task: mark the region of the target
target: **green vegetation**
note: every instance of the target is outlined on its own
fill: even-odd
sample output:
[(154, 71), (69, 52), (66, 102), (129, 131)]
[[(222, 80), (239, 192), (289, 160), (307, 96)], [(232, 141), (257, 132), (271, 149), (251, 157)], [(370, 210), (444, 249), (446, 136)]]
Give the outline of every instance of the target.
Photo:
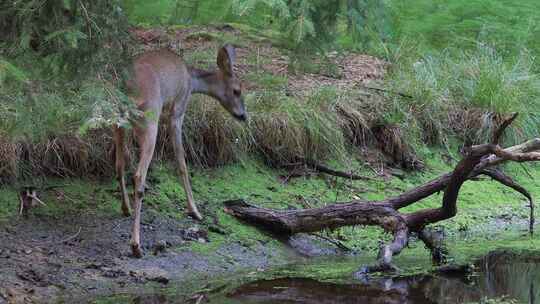
[[(201, 225), (210, 230), (210, 243), (191, 243), (183, 249), (206, 254), (233, 240), (248, 247), (262, 241), (273, 249), (282, 245), (276, 240), (224, 213), (221, 202), (239, 197), (268, 208), (309, 208), (354, 199), (375, 200), (395, 195), (451, 170), (460, 156), (457, 151), (464, 144), (487, 142), (506, 114), (519, 111), (520, 116), (505, 135), (504, 144), (509, 145), (537, 136), (540, 129), (540, 81), (535, 59), (540, 54), (538, 4), (534, 1), (477, 0), (467, 1), (390, 0), (326, 1), (239, 0), (221, 1), (45, 1), (28, 0), (6, 7), (0, 5), (0, 200), (0, 222), (16, 217), (19, 186), (61, 186), (41, 192), (47, 206), (34, 209), (33, 216), (58, 217), (90, 211), (99, 216), (119, 214), (120, 203), (115, 188), (110, 126), (117, 123), (129, 127), (130, 119), (139, 115), (127, 97), (123, 85), (129, 70), (129, 59), (143, 49), (164, 46), (162, 40), (143, 45), (127, 33), (130, 27), (137, 27), (142, 31), (163, 27), (161, 37), (190, 64), (203, 68), (214, 68), (217, 47), (227, 42), (238, 47), (238, 68), (247, 87), (244, 92), (250, 119), (246, 125), (235, 122), (215, 101), (203, 96), (194, 96), (185, 121), (184, 136), (195, 198), (207, 218)], [(538, 247), (538, 237), (520, 237), (503, 245), (522, 231), (530, 212), (521, 196), (488, 179), (466, 183), (459, 195), (459, 215), (438, 225), (451, 237), (453, 258), (460, 263), (499, 247), (528, 250)], [(144, 209), (184, 221), (185, 196), (170, 161), (173, 153), (166, 125), (162, 123)], [(293, 179), (285, 168), (302, 158), (322, 161), (332, 167), (374, 177), (373, 168), (387, 163), (411, 171), (420, 160), (426, 170), (386, 179), (354, 181), (310, 174)], [(389, 239), (381, 230), (367, 227), (350, 227), (324, 232), (319, 235), (336, 239), (352, 250), (366, 253), (362, 258), (372, 261), (381, 240)], [(382, 89), (376, 92), (355, 81), (341, 87), (339, 81), (348, 81), (345, 69), (360, 51), (387, 61), (369, 75), (375, 80), (367, 84)], [(333, 280), (357, 268), (359, 260), (337, 264), (301, 265), (298, 269), (277, 271), (282, 275), (301, 274), (306, 277)], [(428, 252), (416, 242), (395, 261), (411, 274), (428, 268)], [(512, 165), (504, 168), (535, 196), (540, 195), (540, 169), (534, 165), (528, 169)], [(442, 195), (433, 196), (407, 208), (407, 212), (440, 205)], [(137, 147), (130, 149), (131, 162), (136, 160)], [(502, 229), (513, 230), (510, 234), (500, 235)]]
[[(327, 2), (316, 2), (309, 6), (302, 0), (291, 6), (283, 6), (280, 1), (224, 1), (220, 3), (200, 0), (191, 19), (178, 15), (186, 1), (160, 1), (142, 4), (137, 1), (125, 1), (123, 5), (131, 22), (148, 26), (164, 24), (234, 21), (235, 34), (199, 27), (186, 35), (187, 40), (209, 40), (206, 50), (184, 50), (185, 61), (198, 66), (209, 67), (214, 65), (216, 47), (227, 41), (251, 49), (250, 55), (238, 61), (251, 67), (243, 77), (255, 87), (245, 95), (251, 118), (247, 126), (232, 121), (217, 104), (206, 97), (194, 96), (185, 124), (186, 148), (190, 162), (200, 167), (193, 181), (197, 197), (215, 207), (222, 200), (237, 196), (259, 203), (272, 201), (303, 208), (352, 198), (358, 188), (365, 189), (362, 199), (379, 199), (410, 188), (452, 167), (441, 162), (439, 155), (444, 154), (457, 158), (454, 152), (462, 142), (485, 142), (505, 114), (516, 111), (521, 113), (520, 119), (505, 139), (508, 145), (537, 135), (540, 121), (538, 117), (540, 86), (534, 68), (534, 48), (512, 52), (494, 40), (478, 40), (471, 46), (447, 47), (469, 27), (479, 27), (478, 22), (464, 22), (444, 44), (437, 40), (441, 33), (451, 31), (440, 24), (459, 18), (472, 19), (463, 2), (455, 2), (436, 13), (452, 15), (447, 18), (429, 18), (417, 32), (421, 34), (422, 43), (413, 46), (408, 37), (422, 15), (441, 6), (417, 0), (407, 5), (398, 1), (389, 2), (385, 17), (393, 22), (394, 35), (390, 38), (381, 39), (386, 25), (374, 22), (381, 8), (368, 1), (332, 7), (333, 11), (325, 10)], [(56, 3), (27, 12), (17, 5), (9, 10), (16, 17), (2, 23), (2, 30), (13, 26), (18, 30), (9, 34), (6, 44), (10, 47), (0, 55), (8, 59), (0, 61), (3, 101), (0, 105), (0, 183), (36, 184), (37, 176), (76, 177), (110, 177), (114, 172), (110, 151), (110, 135), (107, 126), (114, 123), (127, 124), (131, 115), (140, 115), (127, 106), (125, 96), (113, 86), (122, 82), (110, 78), (111, 72), (107, 63), (125, 55), (129, 47), (138, 48), (136, 44), (102, 49), (127, 28), (126, 19), (119, 18), (103, 27), (99, 20), (112, 20), (119, 14), (118, 3), (107, 4), (99, 2), (87, 8), (83, 2)], [(367, 97), (364, 92), (329, 85), (310, 88), (299, 94), (290, 94), (289, 87), (293, 74), (274, 75), (266, 68), (275, 57), (286, 57), (289, 68), (295, 66), (295, 58), (287, 51), (274, 47), (264, 56), (259, 56), (260, 37), (267, 37), (281, 47), (299, 27), (281, 37), (275, 33), (292, 24), (301, 10), (308, 10), (314, 30), (304, 32), (317, 41), (323, 24), (340, 33), (333, 45), (337, 51), (363, 49), (380, 54), (392, 63), (384, 80), (388, 93)], [(293, 188), (292, 193), (260, 189), (272, 175), (274, 190), (282, 187), (275, 179), (275, 172), (259, 166), (260, 162), (276, 167), (296, 162), (298, 157), (326, 161), (338, 168), (353, 168), (368, 173), (361, 158), (355, 157), (359, 148), (374, 147), (381, 126), (385, 145), (416, 154), (426, 162), (428, 170), (422, 174), (388, 182), (370, 182), (347, 186), (345, 182), (329, 188), (324, 180), (312, 179), (303, 184), (294, 181), (286, 188)], [(445, 224), (455, 231), (466, 230), (479, 218), (501, 211), (511, 214), (526, 214), (521, 205), (508, 204), (508, 209), (485, 207), (486, 203), (500, 206), (508, 202), (499, 185), (483, 182), (480, 194), (477, 185), (464, 187), (462, 196), (466, 201), (466, 211)], [(158, 162), (158, 186), (146, 201), (148, 205), (176, 217), (184, 194), (172, 177), (160, 179), (161, 173), (171, 171)], [(361, 248), (376, 248), (375, 240), (368, 238), (379, 231), (345, 228), (338, 232), (348, 235), (346, 244)], [(162, 124), (156, 157), (165, 162), (173, 158), (165, 124)], [(330, 58), (320, 58), (305, 66), (312, 72), (334, 75), (335, 64)], [(357, 38), (360, 28), (350, 28), (351, 16), (366, 6), (361, 23), (353, 22), (381, 35)], [(48, 27), (39, 27), (45, 14), (63, 9), (71, 18), (60, 18)], [(78, 60), (84, 60), (81, 71), (73, 70), (74, 75), (85, 75), (84, 80), (68, 81), (61, 73), (81, 64)], [(414, 209), (438, 205), (440, 198), (433, 197), (409, 208)], [(10, 194), (1, 209), (4, 216), (14, 209)], [(350, 42), (363, 40), (372, 45), (369, 49), (353, 47)], [(205, 168), (226, 166), (208, 171), (222, 176), (204, 180)], [(524, 29), (524, 23), (520, 21), (505, 29), (517, 32)], [(535, 193), (537, 186), (527, 180), (519, 180)], [(169, 36), (186, 27), (170, 26)], [(510, 14), (523, 7), (507, 5)], [(87, 64), (96, 66), (91, 72), (83, 73)], [(276, 17), (284, 19), (263, 30)], [(504, 23), (509, 21), (502, 17), (488, 22)], [(229, 219), (220, 211), (214, 211), (221, 220)], [(44, 77), (51, 65), (56, 66), (49, 77)], [(303, 38), (297, 40), (298, 46), (307, 47)], [(290, 202), (294, 196), (302, 197), (301, 202)], [(21, 26), (25, 22), (33, 23), (35, 28)], [(85, 15), (88, 8), (97, 19)], [(367, 240), (367, 244), (356, 243), (358, 239)], [(121, 70), (125, 58), (116, 65)], [(40, 45), (36, 50), (29, 39)], [(350, 237), (364, 233), (368, 237)], [(320, 17), (327, 23), (317, 24)], [(81, 57), (72, 56), (83, 50)], [(232, 180), (246, 186), (236, 186)], [(330, 37), (322, 37), (328, 44)]]
[(473, 0), (469, 1), (459, 0), (449, 2), (441, 0), (416, 0), (412, 1), (398, 0), (392, 2), (395, 27), (397, 36), (411, 38), (424, 49), (433, 50), (441, 50), (453, 45), (460, 48), (476, 49), (478, 41), (495, 47), (506, 58), (518, 55), (524, 48), (530, 50), (536, 56), (540, 50), (540, 44), (536, 38), (540, 24), (540, 20), (536, 12), (540, 7), (538, 2), (533, 0), (515, 1), (505, 1)]
[[(511, 144), (536, 135), (540, 125), (539, 110), (540, 84), (535, 72), (535, 48), (530, 38), (536, 27), (536, 17), (530, 14), (535, 4), (527, 0), (515, 6), (499, 1), (495, 6), (479, 0), (470, 8), (461, 0), (445, 6), (437, 1), (392, 1), (378, 5), (379, 1), (318, 2), (294, 1), (287, 5), (282, 1), (161, 1), (149, 3), (134, 1), (115, 2), (88, 4), (81, 2), (52, 3), (40, 8), (35, 0), (27, 2), (28, 11), (21, 3), (3, 11), (2, 34), (7, 38), (0, 56), (0, 73), (2, 102), (0, 106), (0, 135), (6, 151), (1, 157), (0, 179), (3, 183), (24, 180), (29, 176), (39, 174), (62, 176), (112, 175), (107, 145), (96, 143), (108, 136), (106, 127), (115, 123), (127, 125), (130, 117), (141, 115), (133, 109), (121, 90), (123, 68), (129, 56), (140, 47), (127, 37), (127, 19), (133, 23), (145, 25), (174, 24), (168, 29), (172, 35), (179, 27), (175, 24), (200, 24), (228, 22), (240, 30), (240, 34), (201, 28), (188, 34), (185, 39), (213, 40), (212, 47), (228, 41), (252, 50), (244, 63), (251, 66), (244, 78), (256, 87), (247, 93), (247, 101), (253, 120), (248, 130), (228, 120), (220, 109), (204, 98), (194, 100), (186, 124), (187, 144), (191, 162), (205, 167), (232, 163), (256, 151), (267, 163), (278, 165), (292, 161), (296, 156), (329, 160), (350, 158), (343, 152), (351, 150), (349, 144), (364, 146), (374, 140), (368, 137), (374, 126), (398, 126), (404, 139), (402, 143), (422, 154), (426, 144), (452, 150), (462, 142), (483, 142), (505, 114), (512, 111), (521, 112), (520, 120), (512, 127), (506, 143)], [(289, 71), (317, 73), (341, 77), (333, 60), (313, 54), (297, 56), (290, 49), (317, 49), (310, 46), (316, 41), (324, 41), (326, 50), (362, 50), (381, 56), (392, 63), (385, 78), (385, 87), (413, 98), (408, 98), (389, 93), (374, 99), (347, 89), (331, 87), (308, 90), (304, 97), (289, 94), (288, 75), (275, 76), (263, 66), (272, 64), (271, 56), (286, 56)], [(214, 66), (215, 47), (201, 51), (184, 50), (185, 60), (198, 66)], [(257, 56), (261, 37), (267, 37), (277, 47), (267, 56)], [(25, 150), (28, 142), (48, 148), (29, 151), (30, 159), (20, 162), (16, 151)], [(58, 14), (62, 9), (66, 15), (46, 26), (41, 26), (49, 12)], [(303, 34), (294, 47), (286, 45), (300, 28)], [(171, 155), (166, 141), (161, 141), (161, 156)], [(484, 27), (489, 35), (469, 36)], [(306, 17), (306, 24), (298, 24), (302, 11)], [(56, 172), (49, 172), (46, 167), (61, 166)], [(67, 146), (76, 143), (77, 149), (63, 147), (63, 141)], [(80, 159), (71, 167), (69, 159)], [(129, 18), (117, 18), (123, 11)], [(457, 20), (462, 20), (459, 26), (451, 27)], [(480, 10), (482, 18), (473, 18)], [(41, 165), (38, 160), (52, 160)], [(85, 10), (93, 11), (88, 17)]]
[[(241, 198), (261, 206), (280, 209), (321, 207), (327, 204), (355, 199), (374, 200), (398, 194), (433, 178), (452, 169), (450, 165), (442, 163), (436, 158), (428, 158), (428, 166), (433, 169), (428, 172), (410, 176), (405, 180), (394, 178), (388, 182), (378, 181), (350, 181), (336, 178), (312, 177), (292, 178), (284, 185), (280, 176), (286, 176), (288, 172), (271, 169), (258, 161), (250, 160), (216, 169), (202, 169), (194, 170), (192, 182), (195, 198), (206, 216), (205, 226), (218, 225), (227, 235), (211, 232), (212, 243), (193, 244), (190, 248), (204, 252), (212, 252), (232, 239), (245, 244), (258, 240), (274, 243), (272, 238), (224, 213), (222, 201)], [(525, 230), (529, 209), (521, 196), (490, 180), (486, 180), (465, 183), (458, 201), (458, 216), (439, 224), (450, 238), (458, 240), (497, 237), (502, 230), (517, 228), (498, 224), (509, 225), (505, 220), (521, 227)], [(43, 187), (58, 186), (43, 193), (42, 199), (47, 203), (46, 207), (37, 208), (34, 212), (36, 216), (60, 217), (80, 213), (93, 213), (99, 216), (120, 215), (120, 203), (116, 183), (97, 183), (86, 180), (49, 180)], [(145, 208), (179, 220), (184, 220), (185, 196), (174, 169), (167, 165), (157, 165), (150, 171), (149, 188), (145, 201)], [(380, 238), (387, 238), (380, 229), (367, 227), (346, 227), (335, 231), (323, 231), (322, 235), (337, 239), (353, 250), (375, 254), (378, 249)], [(0, 219), (10, 219), (18, 210), (16, 193), (9, 189), (3, 189), (0, 203)], [(518, 181), (535, 195), (540, 194), (540, 189), (535, 182), (540, 176), (540, 170), (530, 170), (531, 178), (519, 177)], [(442, 195), (435, 195), (409, 207), (406, 211), (440, 206)], [(421, 245), (418, 251), (425, 251)], [(367, 168), (361, 173), (368, 174)]]

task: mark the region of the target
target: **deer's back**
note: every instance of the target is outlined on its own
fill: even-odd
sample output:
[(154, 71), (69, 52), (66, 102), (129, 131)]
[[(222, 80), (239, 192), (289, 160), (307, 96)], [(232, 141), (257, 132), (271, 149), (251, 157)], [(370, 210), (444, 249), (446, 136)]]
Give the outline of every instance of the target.
[(160, 102), (160, 106), (184, 94), (191, 87), (191, 77), (186, 66), (181, 57), (169, 50), (164, 49), (144, 53), (137, 57), (133, 62), (133, 76), (128, 86), (137, 103), (140, 107), (147, 108), (149, 103), (153, 105)]

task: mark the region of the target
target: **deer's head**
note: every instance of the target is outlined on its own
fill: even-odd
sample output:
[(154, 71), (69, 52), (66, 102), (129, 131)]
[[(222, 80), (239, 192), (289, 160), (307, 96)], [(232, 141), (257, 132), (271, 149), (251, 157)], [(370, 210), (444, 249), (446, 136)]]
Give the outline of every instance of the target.
[(242, 89), (240, 80), (237, 78), (233, 70), (233, 67), (235, 63), (235, 50), (231, 45), (227, 44), (220, 49), (217, 56), (217, 62), (219, 69), (217, 76), (218, 81), (214, 85), (213, 95), (220, 103), (232, 116), (241, 121), (245, 121), (247, 119), (247, 115), (242, 94)]

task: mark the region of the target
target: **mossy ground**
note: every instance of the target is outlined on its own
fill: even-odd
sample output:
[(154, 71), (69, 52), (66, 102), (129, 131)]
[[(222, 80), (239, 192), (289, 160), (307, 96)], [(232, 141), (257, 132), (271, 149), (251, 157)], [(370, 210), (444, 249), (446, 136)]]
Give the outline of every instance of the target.
[[(241, 198), (261, 206), (272, 208), (298, 208), (319, 207), (330, 203), (347, 201), (354, 198), (369, 200), (381, 199), (409, 189), (452, 169), (451, 164), (444, 163), (438, 158), (437, 150), (428, 154), (427, 162), (428, 168), (425, 172), (408, 174), (405, 178), (378, 179), (373, 181), (355, 181), (319, 175), (289, 179), (285, 184), (282, 177), (287, 175), (287, 171), (272, 169), (254, 159), (214, 169), (192, 169), (192, 184), (195, 198), (206, 217), (203, 226), (215, 226), (222, 231), (209, 230), (210, 243), (191, 243), (190, 248), (200, 253), (212, 252), (226, 242), (234, 241), (247, 245), (261, 240), (273, 246), (280, 246), (279, 241), (251, 226), (240, 222), (223, 211), (222, 201)], [(488, 179), (470, 181), (465, 184), (460, 194), (458, 205), (458, 215), (453, 219), (437, 224), (445, 229), (447, 233), (460, 246), (466, 246), (469, 239), (484, 238), (486, 244), (496, 243), (499, 234), (506, 230), (524, 229), (529, 212), (528, 204), (519, 194)], [(48, 180), (46, 185), (57, 187), (40, 194), (47, 206), (34, 208), (31, 212), (44, 216), (60, 218), (66, 215), (81, 212), (98, 216), (120, 213), (119, 195), (115, 181), (95, 181), (72, 179), (68, 180)], [(151, 210), (165, 216), (180, 220), (185, 218), (185, 196), (174, 169), (169, 164), (155, 163), (150, 172), (149, 187), (144, 203), (144, 211)], [(381, 238), (388, 238), (379, 229), (371, 227), (346, 227), (335, 231), (323, 231), (324, 235), (337, 239), (350, 248), (365, 255), (374, 256)], [(540, 176), (540, 169), (533, 166), (526, 170), (518, 166), (513, 166), (506, 169), (536, 197), (540, 194), (540, 186), (535, 182)], [(6, 221), (18, 212), (18, 197), (14, 188), (1, 188), (0, 193), (0, 220)], [(443, 197), (440, 193), (408, 207), (406, 211), (439, 206)], [(405, 250), (404, 257), (411, 251), (415, 256), (421, 253), (428, 261), (428, 254), (420, 245), (419, 248)], [(357, 164), (361, 174), (370, 175), (369, 170)], [(481, 247), (482, 242), (477, 242), (471, 250)]]
[[(323, 231), (322, 234), (340, 241), (355, 252), (355, 256), (334, 256), (294, 260), (294, 265), (282, 266), (292, 262), (285, 253), (289, 249), (280, 241), (260, 230), (238, 220), (224, 212), (222, 202), (226, 200), (242, 198), (258, 205), (273, 208), (308, 208), (358, 198), (368, 200), (380, 199), (408, 190), (441, 174), (452, 170), (454, 163), (446, 163), (438, 156), (443, 152), (436, 150), (425, 151), (427, 168), (424, 172), (408, 173), (402, 178), (379, 178), (368, 181), (355, 181), (315, 174), (290, 179), (284, 184), (283, 179), (289, 172), (270, 168), (256, 159), (250, 159), (231, 165), (209, 169), (191, 168), (191, 178), (195, 197), (206, 218), (199, 226), (208, 231), (210, 243), (186, 242), (173, 250), (189, 252), (204, 258), (214, 265), (238, 265), (234, 273), (198, 276), (195, 271), (189, 280), (171, 284), (166, 290), (147, 283), (148, 293), (188, 297), (199, 292), (216, 291), (216, 297), (222, 295), (225, 291), (250, 281), (280, 277), (301, 277), (334, 282), (349, 282), (353, 279), (351, 275), (360, 265), (372, 263), (375, 259), (380, 240), (390, 238), (379, 229), (371, 227), (347, 227), (333, 231)], [(452, 261), (458, 263), (469, 263), (494, 249), (506, 249), (519, 252), (536, 251), (540, 245), (540, 237), (528, 235), (526, 229), (529, 210), (526, 201), (518, 194), (489, 179), (467, 182), (460, 193), (457, 217), (437, 224), (444, 228), (449, 237), (448, 244)], [(48, 205), (34, 208), (30, 213), (40, 218), (53, 218), (58, 221), (79, 214), (98, 217), (120, 216), (120, 202), (117, 182), (113, 180), (96, 181), (75, 179), (48, 179), (43, 186), (57, 186), (39, 194)], [(151, 168), (143, 211), (192, 225), (185, 215), (185, 195), (172, 164), (156, 162)], [(430, 255), (421, 242), (413, 241), (395, 260), (403, 275), (427, 272), (431, 270)], [(231, 243), (239, 244), (241, 248), (257, 250), (261, 245), (277, 253), (272, 256), (264, 269), (242, 268), (242, 262), (237, 255), (227, 253), (215, 254)], [(526, 168), (512, 165), (504, 168), (536, 197), (540, 194), (540, 188), (535, 182), (540, 176), (540, 169), (534, 165)], [(7, 222), (18, 215), (18, 199), (16, 189), (5, 187), (0, 190), (0, 222)], [(440, 193), (411, 206), (406, 211), (439, 206), (443, 197)], [(105, 299), (103, 303), (131, 303), (135, 294)], [(358, 174), (374, 176), (371, 169), (354, 162), (352, 168), (357, 169)], [(344, 170), (344, 165), (337, 160), (330, 165)]]

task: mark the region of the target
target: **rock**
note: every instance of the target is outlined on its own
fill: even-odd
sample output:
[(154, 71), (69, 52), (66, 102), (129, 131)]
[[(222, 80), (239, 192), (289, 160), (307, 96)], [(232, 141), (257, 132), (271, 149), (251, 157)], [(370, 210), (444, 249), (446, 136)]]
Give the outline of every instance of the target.
[(199, 242), (204, 243), (208, 242), (208, 232), (197, 227), (191, 227), (189, 228), (183, 232), (183, 238), (187, 240), (195, 241)]
[(160, 240), (155, 244), (153, 249), (154, 253), (154, 255), (158, 255), (160, 253), (164, 253), (166, 250), (167, 246), (167, 242), (163, 240)]
[(168, 277), (162, 276), (155, 276), (157, 277), (152, 277), (146, 278), (150, 281), (158, 282), (159, 283), (164, 284), (168, 284), (170, 280)]
[[(104, 268), (104, 267), (102, 269), (103, 271), (102, 275), (107, 278), (116, 278), (120, 277), (125, 276), (127, 275), (125, 271), (116, 269)], [(131, 276), (131, 271), (130, 274)]]
[(343, 254), (343, 252), (333, 244), (308, 234), (301, 233), (292, 236), (289, 238), (287, 243), (297, 252), (302, 255), (310, 257), (321, 256), (336, 255)]

